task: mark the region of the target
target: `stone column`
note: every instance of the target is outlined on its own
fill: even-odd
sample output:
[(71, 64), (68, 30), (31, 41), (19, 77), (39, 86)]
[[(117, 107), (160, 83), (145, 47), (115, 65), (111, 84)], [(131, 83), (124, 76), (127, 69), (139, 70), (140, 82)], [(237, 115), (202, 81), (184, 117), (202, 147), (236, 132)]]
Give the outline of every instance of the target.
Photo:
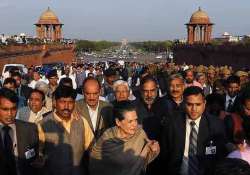
[(188, 30), (188, 44), (193, 44), (194, 40), (194, 27), (190, 25), (187, 26)]
[(44, 39), (46, 35), (46, 26), (45, 25), (41, 25), (41, 38), (39, 39)]
[(200, 30), (200, 40), (199, 41), (203, 43), (204, 41), (204, 33), (203, 35), (204, 31), (203, 33), (204, 27), (202, 25), (198, 27), (201, 27), (199, 28)]

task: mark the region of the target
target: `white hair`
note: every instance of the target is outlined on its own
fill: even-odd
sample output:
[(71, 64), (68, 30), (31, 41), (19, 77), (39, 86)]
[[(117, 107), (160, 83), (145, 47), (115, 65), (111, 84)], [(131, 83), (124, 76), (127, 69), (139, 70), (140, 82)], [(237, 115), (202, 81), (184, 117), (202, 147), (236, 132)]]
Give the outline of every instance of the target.
[(118, 80), (114, 82), (113, 86), (113, 90), (116, 91), (117, 87), (123, 85), (121, 86), (126, 86), (129, 92), (130, 90), (128, 83), (129, 82), (127, 82), (123, 80)]
[(48, 94), (49, 89), (49, 85), (43, 81), (38, 81), (35, 86), (35, 89), (37, 89), (43, 92), (45, 95)]

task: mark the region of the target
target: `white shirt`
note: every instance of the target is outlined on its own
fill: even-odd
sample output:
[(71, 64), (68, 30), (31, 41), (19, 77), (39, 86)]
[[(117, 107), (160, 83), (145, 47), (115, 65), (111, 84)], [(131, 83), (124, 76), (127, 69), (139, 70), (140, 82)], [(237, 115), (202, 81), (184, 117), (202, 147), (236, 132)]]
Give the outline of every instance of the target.
[(42, 108), (39, 112), (35, 113), (31, 110), (30, 113), (30, 115), (28, 119), (28, 122), (35, 123), (37, 123), (43, 119), (43, 113), (44, 115), (47, 111), (48, 112), (46, 108), (44, 107), (42, 107)]
[(99, 105), (99, 101), (98, 104), (96, 108), (96, 110), (94, 110), (90, 107), (87, 105), (87, 106), (89, 113), (92, 124), (94, 131), (96, 130), (97, 121), (98, 111)]
[(233, 105), (236, 98), (236, 96), (232, 98), (227, 94), (226, 97), (226, 101), (225, 110), (227, 110), (229, 103), (230, 98), (232, 101), (232, 103)]
[(195, 122), (195, 128), (198, 134), (199, 128), (201, 117), (197, 118), (199, 119), (193, 120), (191, 120), (187, 115), (186, 122), (186, 131), (185, 142), (184, 153), (181, 169), (181, 173), (179, 174), (184, 175), (186, 175), (188, 172), (188, 163), (189, 147), (189, 140), (191, 131), (191, 127), (190, 122), (193, 121)]

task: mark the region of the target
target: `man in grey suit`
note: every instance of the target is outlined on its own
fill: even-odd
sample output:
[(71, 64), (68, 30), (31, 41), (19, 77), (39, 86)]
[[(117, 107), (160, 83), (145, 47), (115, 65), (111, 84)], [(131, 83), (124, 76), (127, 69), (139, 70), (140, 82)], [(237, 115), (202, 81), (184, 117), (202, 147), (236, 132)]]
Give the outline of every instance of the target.
[(35, 169), (32, 165), (36, 159), (38, 155), (38, 143), (39, 143), (37, 126), (34, 124), (21, 121), (15, 119), (17, 111), (18, 99), (17, 95), (13, 91), (3, 87), (0, 91), (0, 174), (7, 175), (30, 175), (37, 174)]
[(97, 79), (96, 79), (92, 77), (89, 77), (84, 80), (83, 85), (83, 91), (84, 99), (77, 101), (76, 106), (77, 112), (87, 120), (93, 132), (95, 139), (97, 139), (105, 130), (106, 129), (114, 125), (112, 105), (108, 103), (99, 99), (101, 88), (101, 86)]
[(45, 107), (45, 94), (41, 91), (36, 89), (32, 89), (31, 93), (28, 100), (28, 106), (23, 107), (19, 110), (18, 111), (17, 118), (21, 120), (33, 123), (37, 123), (43, 119), (48, 113), (52, 112), (53, 111), (49, 111), (49, 109)]

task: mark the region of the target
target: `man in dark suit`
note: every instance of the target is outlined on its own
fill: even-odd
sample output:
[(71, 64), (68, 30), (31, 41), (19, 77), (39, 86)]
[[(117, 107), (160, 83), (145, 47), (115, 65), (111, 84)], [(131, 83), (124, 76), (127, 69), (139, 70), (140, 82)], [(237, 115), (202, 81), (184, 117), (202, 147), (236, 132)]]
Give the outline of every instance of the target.
[(201, 88), (197, 87), (188, 87), (184, 92), (183, 96), (185, 105), (185, 112), (179, 112), (172, 116), (168, 118), (168, 121), (164, 127), (162, 134), (161, 145), (161, 163), (165, 170), (164, 169), (165, 174), (175, 175), (179, 174), (184, 175), (198, 175), (211, 174), (213, 168), (217, 161), (225, 156), (225, 135), (223, 123), (213, 116), (208, 115), (204, 113), (205, 109), (205, 97)]
[(168, 94), (160, 99), (158, 103), (157, 104), (157, 114), (161, 120), (161, 122), (163, 125), (165, 121), (166, 123), (166, 118), (170, 115), (168, 114), (178, 111), (182, 111), (184, 110), (183, 93), (185, 88), (185, 84), (184, 79), (180, 74), (173, 74), (169, 76), (168, 83)]
[(239, 97), (240, 87), (240, 78), (236, 76), (233, 75), (228, 78), (226, 82), (226, 93), (224, 97), (225, 103), (225, 111), (231, 113), (231, 112), (235, 112), (237, 106), (239, 102)]
[[(22, 81), (22, 77), (20, 73), (18, 72), (13, 72), (11, 75), (12, 78), (16, 80), (16, 91), (17, 95), (22, 97), (26, 99), (26, 101), (27, 101), (29, 97), (32, 90), (31, 88), (25, 85), (23, 85), (21, 81)], [(27, 106), (27, 103), (24, 105)]]
[(101, 86), (98, 81), (98, 80), (92, 77), (89, 77), (84, 80), (83, 85), (83, 91), (84, 99), (77, 101), (76, 105), (76, 109), (81, 116), (85, 117), (85, 118), (88, 122), (93, 132), (95, 139), (96, 139), (108, 128), (114, 125), (113, 112), (113, 110), (112, 105), (106, 102), (99, 99), (100, 94)]
[(15, 93), (11, 90), (4, 88), (0, 89), (0, 173), (4, 175), (29, 175), (38, 174), (32, 166), (32, 164), (38, 155), (38, 135), (37, 126), (34, 124), (28, 123), (15, 119), (17, 111), (18, 98)]

